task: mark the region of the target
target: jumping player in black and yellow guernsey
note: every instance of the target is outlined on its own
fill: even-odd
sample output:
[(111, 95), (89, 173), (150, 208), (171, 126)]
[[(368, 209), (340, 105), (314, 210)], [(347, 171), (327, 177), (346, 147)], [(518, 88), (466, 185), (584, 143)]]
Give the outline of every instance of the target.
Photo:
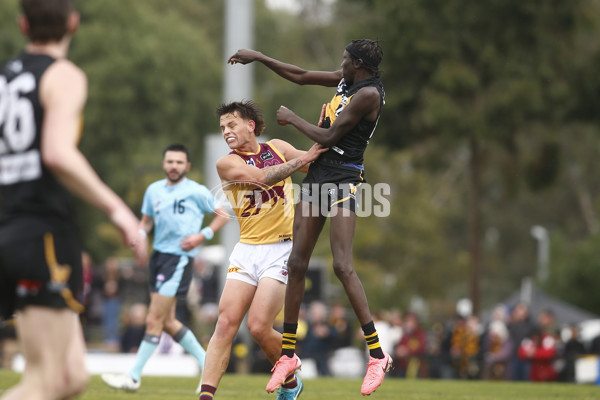
[(290, 124), (312, 140), (331, 149), (311, 165), (303, 184), (301, 199), (295, 214), (294, 231), (295, 240), (288, 264), (290, 276), (286, 294), (283, 341), (281, 357), (266, 388), (267, 392), (274, 392), (290, 374), (302, 365), (295, 352), (295, 342), (299, 310), (303, 298), (305, 277), (310, 257), (326, 220), (329, 216), (334, 271), (341, 282), (360, 323), (369, 349), (370, 356), (361, 390), (362, 395), (369, 395), (381, 384), (392, 363), (391, 357), (382, 351), (362, 284), (353, 267), (352, 248), (356, 218), (357, 188), (364, 180), (363, 154), (375, 130), (384, 102), (385, 95), (378, 68), (383, 56), (382, 49), (376, 41), (366, 39), (354, 40), (344, 48), (340, 70), (328, 72), (322, 71), (308, 71), (291, 64), (284, 63), (253, 50), (240, 50), (227, 61), (232, 64), (245, 64), (255, 61), (260, 62), (282, 77), (295, 83), (337, 87), (337, 91), (330, 102), (324, 106), (325, 117), (321, 125), (312, 125), (282, 105), (277, 112), (278, 123), (282, 125)]

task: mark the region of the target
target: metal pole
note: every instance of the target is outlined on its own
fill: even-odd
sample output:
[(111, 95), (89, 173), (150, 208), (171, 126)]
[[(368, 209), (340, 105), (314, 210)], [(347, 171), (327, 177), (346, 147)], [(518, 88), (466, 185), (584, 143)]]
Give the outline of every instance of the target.
[[(225, 40), (223, 60), (224, 79), (223, 84), (223, 102), (250, 100), (253, 96), (253, 74), (254, 70), (252, 65), (242, 66), (232, 66), (225, 64), (226, 59), (241, 48), (253, 48), (254, 31), (254, 0), (226, 0), (225, 7)], [(220, 185), (220, 181), (215, 166), (218, 159), (228, 153), (229, 149), (223, 139), (222, 134), (208, 134), (205, 140), (205, 173), (207, 186), (216, 194)], [(233, 218), (220, 232), (221, 243), (225, 251), (225, 258), (219, 269), (219, 293), (222, 293), (226, 278), (229, 262), (229, 257), (239, 239), (240, 230), (238, 222)], [(240, 327), (240, 332), (249, 350), (252, 340), (245, 323)], [(249, 364), (247, 360), (236, 368), (241, 372), (247, 372)], [(231, 206), (227, 204), (222, 204), (226, 209)], [(234, 215), (229, 208), (229, 215)]]
[(549, 238), (548, 231), (544, 226), (536, 225), (531, 228), (531, 235), (536, 239), (538, 243), (537, 258), (538, 265), (537, 272), (537, 277), (538, 281), (543, 283), (548, 279), (549, 275)]
[[(223, 101), (228, 102), (236, 100), (251, 99), (253, 95), (253, 70), (252, 65), (242, 66), (231, 66), (225, 64), (226, 58), (232, 55), (240, 48), (253, 48), (254, 31), (254, 0), (226, 0), (225, 9), (225, 42), (223, 60), (224, 79), (223, 88)], [(205, 173), (207, 185), (211, 190), (219, 187), (220, 181), (215, 166), (217, 159), (227, 154), (229, 150), (220, 133), (207, 135), (205, 142)], [(239, 224), (233, 220), (221, 230), (221, 243), (225, 249), (226, 258), (219, 274), (220, 291), (222, 291), (227, 272), (228, 258), (239, 238)]]
[[(225, 7), (225, 39), (224, 58), (231, 56), (240, 48), (254, 48), (254, 0), (227, 0)], [(224, 77), (223, 100), (226, 102), (244, 100), (249, 100), (253, 97), (254, 69), (254, 65), (250, 64), (243, 66), (225, 66), (224, 71)]]

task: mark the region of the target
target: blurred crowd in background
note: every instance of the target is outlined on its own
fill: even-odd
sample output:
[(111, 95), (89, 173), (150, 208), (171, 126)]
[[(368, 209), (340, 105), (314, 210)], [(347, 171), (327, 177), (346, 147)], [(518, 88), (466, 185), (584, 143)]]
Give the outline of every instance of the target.
[[(590, 354), (600, 355), (600, 336), (586, 342), (581, 341), (577, 326), (564, 327), (550, 308), (531, 316), (527, 303), (520, 303), (511, 308), (501, 304), (494, 308), (488, 321), (481, 321), (477, 316), (457, 314), (451, 321), (422, 321), (418, 313), (398, 309), (375, 312), (374, 319), (383, 349), (395, 358), (391, 378), (472, 379), (575, 382), (575, 360), (580, 356)], [(86, 310), (82, 318), (89, 351), (135, 353), (144, 335), (148, 300), (147, 269), (134, 266), (129, 259), (110, 258), (97, 265), (85, 252), (83, 256), (85, 290), (84, 299)], [(362, 374), (366, 351), (360, 328), (352, 311), (347, 305), (339, 303), (327, 304), (320, 299), (313, 299), (301, 309), (298, 333), (298, 350), (308, 374), (316, 376), (353, 376)], [(214, 329), (218, 313), (219, 277), (217, 265), (198, 256), (195, 263), (194, 278), (188, 296), (177, 300), (177, 318), (193, 329), (202, 345), (206, 347)], [(272, 367), (260, 349), (241, 333), (234, 343), (229, 372), (267, 373)], [(11, 358), (18, 350), (12, 325), (6, 323), (0, 331), (0, 367), (10, 368)], [(168, 335), (163, 334), (158, 351), (163, 353), (182, 352)]]

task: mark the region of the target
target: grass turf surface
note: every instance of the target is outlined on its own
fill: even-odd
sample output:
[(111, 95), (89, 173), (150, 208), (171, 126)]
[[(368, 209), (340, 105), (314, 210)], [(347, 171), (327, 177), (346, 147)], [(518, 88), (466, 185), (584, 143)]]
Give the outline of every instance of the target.
[[(600, 386), (552, 383), (546, 384), (501, 382), (386, 379), (380, 388), (368, 400), (471, 400), (476, 399), (525, 400), (542, 399), (569, 400), (578, 399), (585, 400), (600, 399)], [(127, 393), (108, 388), (101, 380), (99, 376), (93, 376), (86, 393), (79, 397), (80, 400), (132, 400), (136, 399), (153, 400), (186, 400), (199, 398), (194, 392), (199, 381), (195, 378), (143, 377), (141, 388), (135, 393)], [(368, 399), (360, 394), (361, 379), (318, 378), (304, 381), (305, 385), (300, 400), (347, 399)], [(228, 374), (223, 378), (215, 400), (277, 399), (275, 394), (268, 395), (264, 389), (269, 377), (265, 375), (246, 375)], [(0, 369), (0, 395), (19, 380), (19, 374)]]

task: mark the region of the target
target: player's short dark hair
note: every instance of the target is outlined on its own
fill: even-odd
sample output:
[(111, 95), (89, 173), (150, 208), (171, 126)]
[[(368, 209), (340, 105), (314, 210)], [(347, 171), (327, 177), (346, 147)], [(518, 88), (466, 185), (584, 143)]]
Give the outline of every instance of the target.
[(72, 0), (21, 0), (21, 8), (23, 13), (29, 24), (29, 32), (28, 37), (33, 42), (44, 43), (61, 40), (67, 32), (67, 23), (69, 15), (75, 11), (74, 5)]
[(265, 124), (261, 110), (255, 102), (248, 100), (249, 101), (234, 102), (222, 104), (217, 108), (216, 113), (218, 117), (228, 114), (233, 114), (238, 111), (240, 117), (246, 120), (251, 120), (255, 122), (255, 128), (254, 132), (257, 137), (265, 130)]
[(163, 154), (163, 159), (167, 152), (168, 151), (182, 152), (186, 154), (187, 160), (189, 163), (190, 159), (190, 153), (188, 149), (185, 145), (178, 143), (174, 143), (169, 145), (164, 149)]
[(352, 40), (350, 44), (345, 49), (353, 48), (356, 51), (348, 51), (353, 59), (362, 59), (364, 68), (376, 75), (380, 73), (378, 67), (383, 57), (383, 51), (378, 41), (367, 39), (359, 39), (355, 40)]

